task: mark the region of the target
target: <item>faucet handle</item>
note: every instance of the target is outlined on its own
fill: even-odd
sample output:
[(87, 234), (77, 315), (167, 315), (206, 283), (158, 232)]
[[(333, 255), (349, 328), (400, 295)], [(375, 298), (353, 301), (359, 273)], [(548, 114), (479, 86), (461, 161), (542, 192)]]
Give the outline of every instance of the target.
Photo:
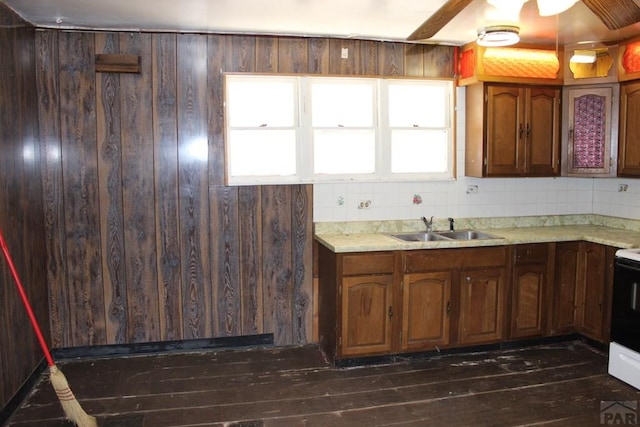
[(454, 231), (454, 219), (451, 217), (448, 218), (449, 223), (450, 231)]

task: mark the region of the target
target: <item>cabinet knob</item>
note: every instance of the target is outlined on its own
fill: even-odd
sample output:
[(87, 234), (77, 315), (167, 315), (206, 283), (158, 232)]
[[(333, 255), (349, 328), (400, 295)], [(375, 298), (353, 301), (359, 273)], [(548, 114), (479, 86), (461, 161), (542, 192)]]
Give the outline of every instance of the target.
[(523, 126), (524, 125), (520, 124), (519, 129), (519, 138), (522, 139), (524, 132)]
[(447, 301), (446, 308), (446, 313), (449, 314), (451, 310), (450, 301)]
[(392, 318), (393, 316), (393, 311), (392, 306), (389, 306), (388, 314), (389, 318)]

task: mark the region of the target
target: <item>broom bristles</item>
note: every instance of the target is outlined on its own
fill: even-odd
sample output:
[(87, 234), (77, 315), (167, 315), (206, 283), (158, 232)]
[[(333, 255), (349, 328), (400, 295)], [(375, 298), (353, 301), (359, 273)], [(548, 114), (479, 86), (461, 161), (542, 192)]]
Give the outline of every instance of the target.
[(79, 427), (97, 427), (97, 423), (95, 417), (89, 415), (84, 411), (71, 390), (64, 374), (54, 365), (50, 367), (50, 380), (53, 387), (64, 411), (66, 418), (73, 422)]

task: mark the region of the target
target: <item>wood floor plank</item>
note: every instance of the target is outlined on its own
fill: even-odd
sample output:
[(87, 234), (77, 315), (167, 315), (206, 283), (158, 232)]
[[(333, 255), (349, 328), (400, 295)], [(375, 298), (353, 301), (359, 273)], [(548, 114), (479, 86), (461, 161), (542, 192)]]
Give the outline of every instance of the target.
[[(480, 426), (527, 425), (599, 425), (600, 400), (640, 400), (640, 392), (609, 376), (606, 355), (580, 342), (558, 344), (514, 350), (440, 356), (385, 365), (343, 369), (331, 368), (315, 346), (203, 352), (110, 359), (78, 360), (61, 363), (71, 386), (86, 411), (96, 416), (103, 426), (278, 426), (303, 425), (316, 426), (469, 425)], [(10, 426), (44, 425), (51, 426), (65, 425), (57, 400), (49, 384), (42, 381), (29, 399), (12, 419)]]

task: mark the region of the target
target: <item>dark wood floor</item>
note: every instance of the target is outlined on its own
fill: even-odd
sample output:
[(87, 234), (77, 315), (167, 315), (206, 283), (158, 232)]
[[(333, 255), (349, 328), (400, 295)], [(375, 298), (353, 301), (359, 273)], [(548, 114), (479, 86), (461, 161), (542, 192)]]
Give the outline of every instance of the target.
[[(600, 401), (639, 401), (640, 392), (609, 376), (606, 355), (578, 341), (565, 343), (511, 350), (440, 356), (385, 365), (337, 369), (330, 367), (316, 347), (248, 349), (58, 362), (85, 411), (97, 417), (101, 426), (119, 427), (204, 426), (489, 426), (543, 425), (547, 426), (600, 426)], [(9, 426), (67, 426), (51, 387), (47, 381), (42, 381), (10, 421)]]

